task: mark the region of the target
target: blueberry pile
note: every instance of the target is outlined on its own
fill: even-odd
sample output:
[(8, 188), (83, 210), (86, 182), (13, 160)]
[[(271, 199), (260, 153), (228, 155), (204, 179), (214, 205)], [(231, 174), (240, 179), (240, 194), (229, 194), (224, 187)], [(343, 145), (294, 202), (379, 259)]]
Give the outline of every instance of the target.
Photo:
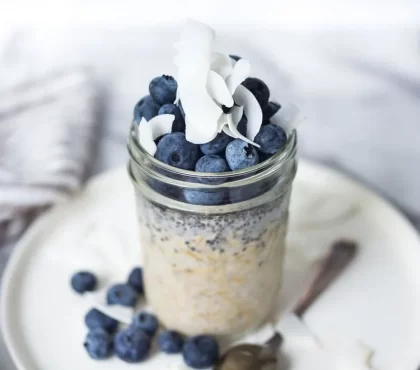
[[(195, 336), (185, 339), (183, 335), (173, 330), (163, 330), (157, 335), (160, 326), (157, 317), (150, 313), (144, 312), (137, 312), (130, 325), (124, 328), (119, 328), (120, 323), (97, 309), (91, 308), (84, 317), (85, 324), (88, 329), (88, 333), (83, 344), (88, 355), (94, 360), (103, 360), (114, 355), (123, 361), (129, 363), (139, 363), (150, 357), (154, 337), (157, 336), (156, 343), (159, 350), (168, 354), (182, 354), (185, 363), (193, 369), (206, 369), (215, 364), (219, 357), (219, 345), (213, 337), (206, 335)], [(107, 295), (107, 303), (133, 307), (136, 305), (138, 297), (144, 293), (142, 268), (136, 267), (130, 273), (126, 283), (117, 284), (109, 288)], [(81, 271), (74, 274), (71, 279), (71, 285), (74, 291), (79, 294), (95, 290), (97, 283), (97, 278), (93, 273), (86, 271)]]
[[(253, 77), (247, 78), (242, 84), (255, 96), (261, 107), (263, 114), (263, 120), (261, 128), (254, 141), (261, 146), (259, 149), (239, 139), (234, 139), (222, 132), (213, 140), (205, 144), (197, 145), (187, 141), (185, 135), (185, 114), (180, 101), (175, 105), (177, 82), (172, 76), (164, 75), (155, 78), (150, 82), (149, 89), (150, 94), (142, 98), (136, 105), (134, 109), (134, 118), (139, 124), (143, 116), (147, 121), (159, 114), (173, 114), (175, 118), (172, 128), (172, 132), (161, 137), (156, 140), (157, 147), (155, 158), (164, 163), (180, 169), (202, 172), (220, 173), (240, 170), (251, 167), (266, 160), (279, 151), (285, 144), (287, 140), (286, 133), (278, 126), (271, 123), (270, 119), (281, 107), (278, 103), (270, 101), (270, 91), (267, 85), (260, 79)], [(207, 205), (219, 205), (247, 200), (237, 192), (233, 197), (220, 190), (205, 190), (191, 189), (179, 190), (169, 185), (154, 182), (151, 186), (157, 191), (166, 196), (192, 204)], [(238, 125), (239, 132), (245, 136), (247, 128), (247, 119), (244, 114)], [(223, 179), (203, 179), (199, 182), (216, 185), (223, 183)], [(240, 60), (239, 56), (231, 55), (231, 59)], [(245, 197), (249, 198), (248, 192)]]

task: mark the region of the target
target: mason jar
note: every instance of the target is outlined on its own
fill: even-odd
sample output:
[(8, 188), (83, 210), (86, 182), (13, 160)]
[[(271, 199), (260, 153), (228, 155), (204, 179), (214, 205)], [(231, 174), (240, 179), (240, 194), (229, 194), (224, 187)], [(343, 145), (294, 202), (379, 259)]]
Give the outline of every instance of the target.
[[(279, 303), (288, 219), (288, 210), (292, 181), (296, 172), (296, 132), (292, 132), (282, 150), (267, 160), (253, 167), (238, 171), (222, 173), (201, 173), (180, 169), (164, 164), (150, 155), (138, 144), (136, 123), (130, 129), (128, 148), (130, 156), (128, 171), (134, 185), (141, 247), (144, 255), (144, 281), (146, 298), (153, 311), (165, 327), (190, 335), (206, 333), (218, 336), (237, 335), (256, 328), (270, 319)], [(217, 199), (217, 205), (191, 204), (186, 201), (186, 194), (194, 194), (206, 204), (208, 199)]]

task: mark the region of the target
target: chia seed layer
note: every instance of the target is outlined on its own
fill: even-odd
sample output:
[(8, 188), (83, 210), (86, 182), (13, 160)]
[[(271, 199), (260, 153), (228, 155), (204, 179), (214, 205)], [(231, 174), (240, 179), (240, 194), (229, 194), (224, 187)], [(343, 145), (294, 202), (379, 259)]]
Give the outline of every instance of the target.
[(277, 303), (282, 281), (282, 271), (288, 215), (289, 191), (271, 201), (249, 209), (220, 214), (201, 214), (171, 209), (151, 201), (137, 193), (139, 222), (144, 253), (144, 268), (145, 288), (148, 301), (164, 325), (171, 329), (177, 330), (189, 335), (206, 333), (216, 335), (228, 335), (239, 334), (263, 324), (269, 317)]

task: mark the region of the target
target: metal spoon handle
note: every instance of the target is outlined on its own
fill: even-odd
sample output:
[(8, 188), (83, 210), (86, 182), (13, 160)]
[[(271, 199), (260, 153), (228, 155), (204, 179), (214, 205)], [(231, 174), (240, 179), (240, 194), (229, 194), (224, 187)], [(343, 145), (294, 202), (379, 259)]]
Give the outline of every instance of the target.
[(336, 279), (339, 275), (350, 263), (355, 257), (357, 250), (357, 245), (354, 241), (346, 240), (341, 240), (334, 243), (326, 258), (323, 259), (320, 265), (316, 276), (306, 292), (296, 306), (294, 312), (298, 317), (302, 317), (308, 308), (329, 285), (332, 281)]

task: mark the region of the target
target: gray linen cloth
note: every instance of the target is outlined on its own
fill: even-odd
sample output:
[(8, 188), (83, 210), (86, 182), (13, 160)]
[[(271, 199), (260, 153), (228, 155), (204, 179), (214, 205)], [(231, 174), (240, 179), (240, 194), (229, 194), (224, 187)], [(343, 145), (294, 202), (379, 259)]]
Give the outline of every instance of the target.
[(77, 68), (52, 74), (43, 78), (0, 91), (0, 246), (17, 237), (38, 214), (47, 207), (61, 200), (65, 196), (79, 188), (91, 158), (94, 133), (96, 89), (88, 70)]

